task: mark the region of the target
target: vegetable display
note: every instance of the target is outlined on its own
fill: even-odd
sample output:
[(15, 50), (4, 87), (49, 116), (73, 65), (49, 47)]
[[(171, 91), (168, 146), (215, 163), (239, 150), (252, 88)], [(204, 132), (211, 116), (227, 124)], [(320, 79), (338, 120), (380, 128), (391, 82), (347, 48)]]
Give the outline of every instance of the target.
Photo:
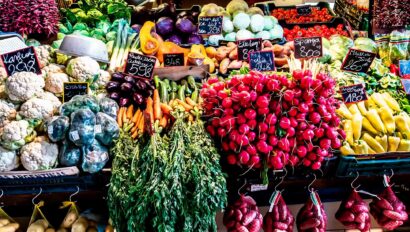
[(248, 196), (241, 195), (239, 199), (231, 206), (229, 206), (224, 214), (224, 219), (223, 221), (229, 232), (234, 231), (254, 232), (258, 232), (262, 228), (263, 218), (257, 206), (255, 200)]
[(351, 229), (356, 229), (362, 231), (369, 231), (371, 224), (371, 220), (369, 210), (369, 208), (364, 200), (360, 196), (358, 192), (354, 189), (348, 198), (342, 202), (335, 216), (337, 220), (339, 220), (346, 228)]

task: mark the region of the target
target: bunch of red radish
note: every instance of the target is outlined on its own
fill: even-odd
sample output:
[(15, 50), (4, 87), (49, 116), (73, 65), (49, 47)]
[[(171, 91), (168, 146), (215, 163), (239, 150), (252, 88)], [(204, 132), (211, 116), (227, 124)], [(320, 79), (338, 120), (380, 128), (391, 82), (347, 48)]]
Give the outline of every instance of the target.
[(391, 187), (387, 187), (381, 194), (370, 203), (370, 211), (372, 215), (376, 220), (379, 225), (388, 230), (393, 230), (398, 227), (402, 225), (408, 218), (408, 214), (407, 214), (405, 205), (400, 201), (394, 193)]
[(296, 70), (291, 75), (279, 74), (263, 74), (259, 72), (253, 71), (245, 75), (235, 75), (226, 80), (219, 80), (215, 77), (209, 79), (203, 86), (201, 94), (205, 111), (204, 115), (209, 118), (206, 129), (217, 142), (221, 142), (222, 149), (227, 155), (227, 162), (232, 165), (236, 164), (258, 168), (265, 162), (269, 168), (282, 169), (287, 165), (295, 166), (301, 164), (314, 170), (320, 169), (323, 159), (332, 156), (332, 149), (338, 149), (345, 136), (344, 132), (338, 128), (340, 121), (335, 112), (340, 103), (334, 98), (335, 81), (326, 74), (320, 73), (313, 78), (311, 70)]
[(266, 232), (276, 232), (280, 231), (285, 232), (293, 232), (294, 218), (288, 207), (285, 202), (280, 192), (281, 191), (276, 191), (271, 207), (264, 217), (263, 222), (263, 230)]
[(349, 197), (341, 203), (340, 207), (336, 213), (336, 219), (338, 220), (345, 226), (349, 229), (356, 229), (362, 232), (366, 231), (366, 232), (370, 230), (371, 220), (368, 206), (367, 205), (356, 190), (353, 190)]
[(325, 232), (327, 223), (327, 216), (319, 197), (317, 192), (312, 191), (308, 200), (303, 207), (299, 210), (296, 221), (298, 230), (300, 232), (306, 232), (310, 231), (321, 232)]
[(259, 232), (261, 228), (263, 220), (262, 214), (260, 212), (256, 204), (256, 203), (252, 197), (248, 196), (241, 195), (239, 199), (232, 206), (228, 206), (224, 214), (223, 221), (224, 225), (228, 228), (228, 232)]

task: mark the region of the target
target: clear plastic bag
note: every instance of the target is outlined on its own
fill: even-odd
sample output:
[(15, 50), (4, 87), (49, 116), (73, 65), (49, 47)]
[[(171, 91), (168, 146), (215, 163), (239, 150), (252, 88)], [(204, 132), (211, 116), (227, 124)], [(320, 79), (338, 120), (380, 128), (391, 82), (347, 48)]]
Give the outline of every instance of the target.
[(369, 209), (367, 205), (356, 190), (353, 190), (349, 197), (342, 202), (335, 216), (337, 220), (341, 222), (348, 229), (356, 229), (365, 232), (369, 231), (371, 225)]
[(119, 107), (117, 103), (113, 100), (109, 98), (105, 97), (99, 100), (100, 112), (102, 112), (106, 114), (115, 119), (117, 117), (117, 113), (119, 109)]
[(326, 213), (320, 200), (319, 196), (316, 191), (311, 191), (310, 196), (308, 200), (303, 207), (299, 210), (296, 221), (297, 225), (298, 231), (303, 232), (313, 231), (322, 232), (326, 231), (327, 222), (327, 218)]
[(51, 225), (43, 213), (40, 208), (43, 206), (44, 206), (44, 202), (42, 201), (37, 204), (34, 205), (34, 207), (32, 215), (29, 224), (29, 228), (28, 226), (27, 232), (31, 232), (44, 231), (49, 228), (51, 227)]
[(72, 166), (77, 166), (80, 162), (81, 156), (81, 152), (80, 148), (76, 146), (70, 141), (66, 139), (63, 142), (60, 146), (59, 153), (59, 163), (63, 166), (69, 167)]
[(272, 196), (270, 200), (271, 204), (269, 210), (265, 215), (263, 221), (263, 228), (264, 232), (271, 232), (279, 230), (286, 232), (293, 232), (294, 218), (291, 212), (285, 202), (282, 196), (280, 191), (275, 191)]
[(11, 231), (9, 232), (17, 231), (19, 227), (19, 224), (13, 219), (0, 207), (0, 229), (2, 229), (4, 231)]
[(65, 138), (67, 132), (70, 126), (70, 119), (66, 116), (57, 116), (50, 119), (50, 120), (46, 122), (46, 129), (48, 136), (52, 142), (56, 142), (61, 141)]
[(62, 224), (61, 222), (60, 228), (68, 229), (71, 228), (74, 223), (79, 217), (79, 212), (75, 202), (69, 201), (65, 201), (61, 207), (60, 208), (60, 209), (64, 209), (68, 208), (68, 210), (64, 218)]
[(120, 130), (118, 125), (115, 119), (102, 112), (100, 112), (96, 114), (95, 136), (102, 144), (107, 145), (111, 145), (113, 141), (119, 137)]
[(95, 138), (94, 130), (95, 128), (96, 119), (95, 115), (91, 110), (87, 109), (81, 109), (74, 112), (71, 116), (71, 125), (69, 131), (69, 139), (77, 146), (88, 146), (92, 144)]
[(97, 140), (94, 140), (93, 144), (91, 146), (82, 148), (83, 152), (83, 155), (82, 168), (84, 172), (94, 173), (100, 171), (105, 165), (107, 163), (109, 159), (109, 155), (108, 150), (105, 146), (101, 145)]

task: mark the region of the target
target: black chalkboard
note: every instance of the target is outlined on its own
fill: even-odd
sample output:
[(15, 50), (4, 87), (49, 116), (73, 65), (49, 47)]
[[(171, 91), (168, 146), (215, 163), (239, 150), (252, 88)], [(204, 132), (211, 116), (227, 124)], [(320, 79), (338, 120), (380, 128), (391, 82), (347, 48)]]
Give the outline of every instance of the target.
[(7, 73), (10, 76), (18, 72), (32, 72), (37, 74), (41, 74), (41, 70), (34, 47), (28, 47), (23, 49), (22, 49), (1, 55), (1, 59), (3, 63)]
[(322, 42), (322, 37), (312, 37), (308, 38), (296, 38), (294, 39), (295, 53), (295, 58), (299, 59), (302, 58), (309, 58), (320, 57), (323, 55)]
[(64, 83), (63, 84), (63, 102), (67, 102), (71, 100), (71, 98), (72, 98), (77, 95), (84, 95), (88, 94), (88, 92), (89, 84), (86, 82), (66, 82)]
[(345, 71), (354, 72), (361, 72), (366, 73), (370, 67), (376, 55), (375, 53), (358, 50), (354, 49), (350, 49), (344, 60), (342, 65), (341, 70)]
[(177, 66), (184, 66), (184, 53), (166, 53), (168, 54), (163, 54), (164, 66), (164, 67)]
[(310, 5), (298, 5), (297, 7), (296, 5), (297, 14), (300, 15), (311, 15), (312, 12), (311, 7)]
[(214, 16), (210, 17), (199, 17), (198, 30), (198, 34), (209, 35), (215, 35), (222, 34), (222, 28), (223, 20), (223, 16)]
[(248, 60), (248, 54), (253, 52), (260, 51), (261, 49), (262, 44), (262, 40), (259, 38), (260, 39), (255, 39), (239, 40), (235, 43), (237, 43), (238, 55), (238, 60)]
[(407, 95), (410, 95), (410, 79), (401, 79), (402, 84), (405, 91)]
[(367, 95), (363, 84), (355, 84), (357, 85), (353, 85), (339, 88), (341, 89), (341, 91), (342, 97), (345, 103), (353, 103), (367, 100)]
[(274, 59), (274, 55), (272, 51), (259, 51), (257, 52), (249, 53), (249, 59), (250, 69), (260, 71), (274, 71), (275, 69)]
[(147, 56), (135, 53), (130, 52), (128, 56), (126, 65), (125, 69), (125, 73), (138, 77), (150, 79), (152, 78), (154, 69), (156, 63), (156, 59), (155, 57)]

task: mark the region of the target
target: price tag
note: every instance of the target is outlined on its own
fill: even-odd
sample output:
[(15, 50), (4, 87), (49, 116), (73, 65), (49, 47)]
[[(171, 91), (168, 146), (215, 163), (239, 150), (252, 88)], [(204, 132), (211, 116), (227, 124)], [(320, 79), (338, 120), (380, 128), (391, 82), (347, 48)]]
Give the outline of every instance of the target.
[(75, 141), (79, 140), (79, 135), (78, 131), (71, 131), (70, 134), (73, 140)]
[(410, 79), (401, 79), (402, 84), (405, 91), (407, 95), (410, 95)]
[(13, 75), (14, 73), (21, 72), (32, 72), (37, 74), (41, 74), (41, 70), (34, 47), (31, 47), (33, 46), (18, 50), (8, 53), (1, 55), (1, 59), (8, 75), (9, 76)]
[(177, 66), (184, 66), (184, 53), (169, 53), (167, 54), (163, 54), (164, 66), (164, 67)]
[(125, 73), (138, 77), (149, 79), (151, 79), (153, 75), (154, 68), (156, 63), (156, 59), (155, 57), (147, 56), (135, 53), (130, 52), (127, 58), (127, 60), (125, 68)]
[(50, 125), (47, 129), (48, 135), (52, 135), (53, 133), (53, 127), (51, 126)]
[(94, 127), (94, 133), (101, 133), (102, 132), (102, 128), (100, 124), (96, 125)]
[(311, 58), (320, 57), (323, 55), (322, 42), (322, 37), (313, 37), (309, 38), (295, 38), (294, 42), (295, 50), (295, 58), (299, 59), (302, 58)]
[(198, 34), (207, 35), (217, 35), (222, 34), (222, 28), (223, 20), (223, 16), (214, 16), (210, 17), (199, 17), (198, 30)]
[(235, 43), (237, 43), (238, 55), (238, 60), (248, 60), (248, 54), (253, 52), (260, 51), (262, 46), (262, 41), (259, 37), (259, 39), (255, 39), (239, 40)]
[(361, 72), (366, 73), (370, 67), (376, 55), (375, 53), (358, 50), (354, 49), (350, 49), (344, 60), (342, 65), (341, 70), (345, 71), (354, 72)]
[(67, 102), (71, 100), (74, 96), (79, 95), (84, 95), (88, 94), (89, 83), (85, 82), (64, 82), (63, 85), (63, 102)]
[(400, 76), (407, 79), (408, 77), (410, 80), (410, 60), (400, 60), (399, 63)]
[(251, 188), (250, 191), (253, 192), (259, 191), (263, 191), (268, 189), (268, 185), (257, 184), (253, 184), (252, 186), (251, 184)]
[(367, 95), (363, 84), (357, 84), (355, 85), (343, 87), (340, 88), (341, 90), (342, 97), (344, 101), (344, 103), (353, 103), (367, 100)]
[(296, 6), (297, 14), (300, 15), (311, 15), (312, 13), (311, 6), (309, 5), (298, 5)]
[(249, 58), (250, 69), (258, 71), (273, 71), (275, 70), (274, 57), (274, 53), (271, 51), (259, 51), (257, 52), (249, 53), (248, 59)]

